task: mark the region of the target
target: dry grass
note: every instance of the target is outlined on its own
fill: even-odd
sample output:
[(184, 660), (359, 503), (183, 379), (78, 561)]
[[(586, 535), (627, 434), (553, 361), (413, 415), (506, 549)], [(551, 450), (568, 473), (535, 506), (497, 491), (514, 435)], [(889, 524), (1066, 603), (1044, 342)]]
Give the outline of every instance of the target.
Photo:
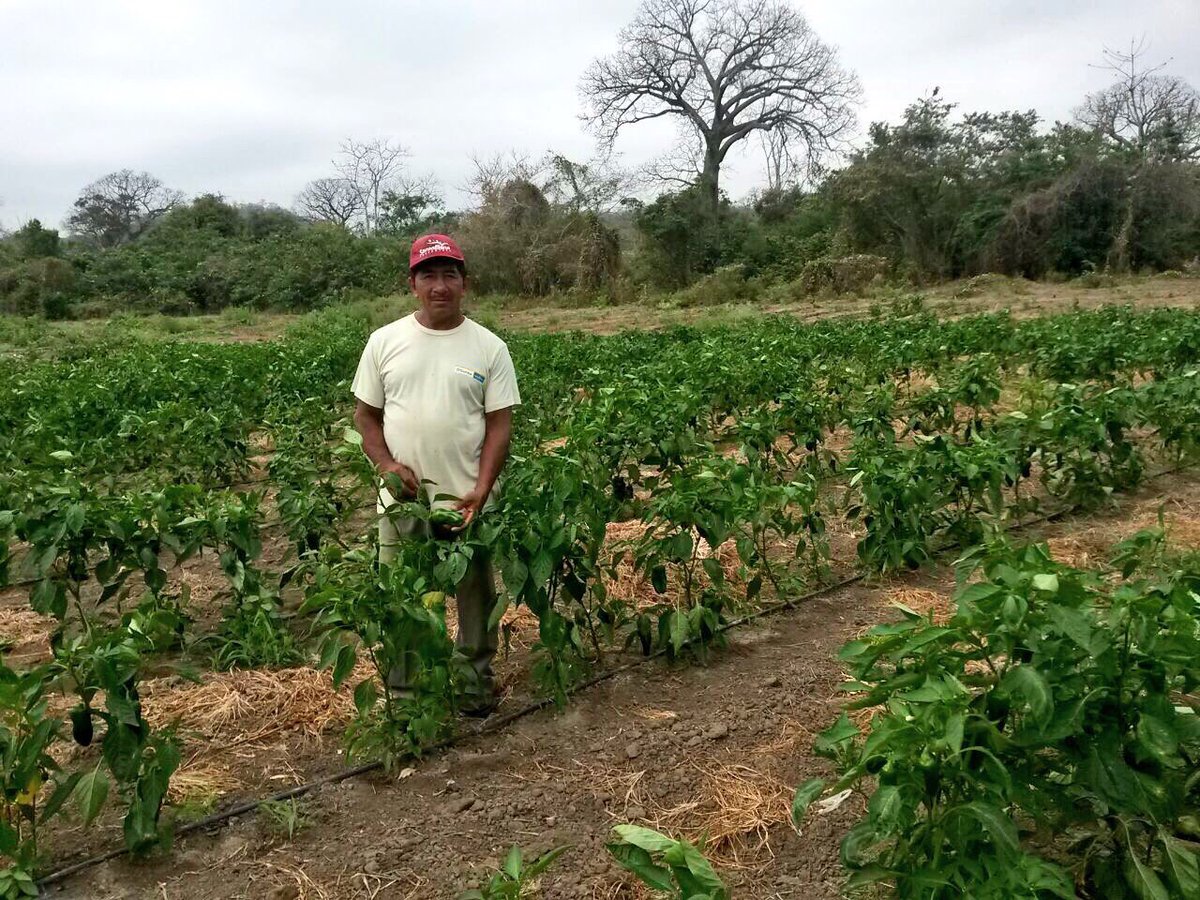
[(1191, 510), (1185, 505), (1171, 501), (1177, 508), (1168, 511), (1159, 501), (1155, 501), (1124, 519), (1106, 521), (1060, 536), (1049, 538), (1048, 543), (1053, 558), (1059, 563), (1076, 568), (1102, 568), (1106, 566), (1115, 544), (1130, 537), (1139, 531), (1159, 526), (1159, 508), (1163, 508), (1163, 519), (1168, 546), (1179, 549), (1200, 550), (1200, 519), (1186, 514)]
[(202, 684), (180, 685), (173, 680), (153, 679), (143, 686), (143, 711), (152, 728), (176, 727), (183, 742), (184, 762), (171, 781), (172, 800), (226, 793), (242, 783), (236, 772), (245, 769), (245, 758), (266, 747), (270, 739), (281, 740), (297, 737), (314, 742), (326, 731), (349, 720), (354, 713), (352, 690), (361, 679), (374, 676), (368, 664), (361, 662), (340, 690), (334, 690), (330, 674), (303, 667), (276, 671), (248, 670), (210, 674)]
[[(574, 760), (575, 765), (587, 775), (586, 783), (593, 796), (598, 798), (606, 795), (622, 805), (622, 809), (629, 806), (639, 806), (645, 809), (649, 808), (649, 799), (642, 784), (646, 772), (643, 770), (633, 771), (623, 768)], [(545, 766), (548, 770), (571, 777), (577, 777), (578, 773), (553, 766)], [(623, 815), (610, 814), (615, 819), (624, 819)]]
[[(672, 833), (683, 833), (696, 842), (707, 835), (706, 855), (719, 867), (734, 869), (759, 868), (774, 855), (770, 845), (770, 827), (789, 821), (792, 789), (779, 778), (745, 763), (737, 762), (718, 763), (706, 760), (692, 765), (700, 775), (699, 789), (692, 799), (656, 814), (655, 828)], [(759, 754), (747, 754), (745, 759), (759, 759)]]
[(19, 657), (25, 662), (49, 656), (49, 636), (57, 624), (52, 617), (39, 614), (27, 608), (0, 609), (0, 644), (8, 644), (11, 648), (9, 655), (10, 662), (15, 657)]
[[(670, 807), (664, 807), (647, 787), (645, 771), (575, 760), (594, 796), (606, 796), (613, 799), (612, 819), (624, 821), (624, 809), (635, 805), (646, 811), (645, 823), (672, 836), (682, 836), (695, 843), (706, 840), (705, 853), (719, 869), (761, 869), (774, 856), (770, 844), (770, 829), (789, 820), (793, 789), (771, 770), (789, 771), (792, 758), (799, 748), (807, 747), (813, 736), (810, 731), (791, 721), (784, 723), (777, 736), (725, 760), (704, 759), (690, 763), (698, 775), (692, 798)], [(644, 707), (634, 712), (644, 718), (663, 719), (673, 717), (671, 712)], [(619, 892), (603, 896), (642, 896), (629, 892), (629, 882), (619, 881), (607, 886)]]
[[(669, 577), (665, 595), (657, 593), (648, 579), (635, 569), (629, 547), (646, 532), (647, 524), (634, 520), (625, 522), (610, 523), (607, 528), (602, 558), (618, 555), (615, 578), (605, 577), (606, 596), (638, 609), (669, 603), (679, 605), (684, 602), (684, 587), (678, 578)], [(702, 538), (698, 538), (697, 560), (715, 557), (721, 565), (727, 586), (736, 593), (744, 584), (741, 577), (741, 563), (734, 540), (726, 541), (714, 550)], [(696, 565), (696, 584), (693, 589), (697, 594), (708, 581), (700, 565)]]
[(283, 731), (290, 731), (315, 739), (331, 726), (346, 720), (353, 714), (352, 690), (358, 681), (373, 674), (367, 663), (361, 662), (341, 690), (334, 690), (329, 672), (303, 667), (273, 671), (247, 670), (210, 674), (202, 684), (180, 686), (157, 679), (146, 682), (143, 692), (143, 713), (153, 728), (159, 728), (173, 724), (224, 745), (255, 742)]
[(902, 605), (925, 617), (931, 617), (934, 623), (940, 625), (951, 619), (955, 611), (955, 605), (952, 598), (936, 591), (916, 588), (899, 588), (888, 592), (883, 599), (885, 603)]

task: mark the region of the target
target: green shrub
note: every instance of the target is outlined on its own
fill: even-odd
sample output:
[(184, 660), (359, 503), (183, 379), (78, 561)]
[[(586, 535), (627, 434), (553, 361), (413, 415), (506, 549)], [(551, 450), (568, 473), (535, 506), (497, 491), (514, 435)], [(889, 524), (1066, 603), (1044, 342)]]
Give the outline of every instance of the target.
[(676, 293), (673, 297), (674, 304), (683, 307), (708, 306), (745, 300), (749, 295), (749, 285), (742, 265), (737, 264), (721, 267), (700, 279), (687, 288)]

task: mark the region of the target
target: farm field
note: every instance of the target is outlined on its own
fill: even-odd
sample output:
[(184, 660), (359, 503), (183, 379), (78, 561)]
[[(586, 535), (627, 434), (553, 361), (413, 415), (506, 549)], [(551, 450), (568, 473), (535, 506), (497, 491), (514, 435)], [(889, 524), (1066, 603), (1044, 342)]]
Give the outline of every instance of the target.
[[(19, 347), (0, 358), (0, 519), (5, 698), (13, 751), (4, 758), (6, 852), (27, 870), (46, 871), (123, 840), (150, 862), (111, 861), (64, 882), (62, 896), (444, 897), (477, 884), (515, 842), (532, 852), (574, 845), (543, 878), (544, 897), (643, 896), (602, 848), (612, 824), (631, 821), (710, 842), (709, 854), (738, 897), (837, 897), (843, 877), (837, 845), (865, 812), (872, 785), (794, 831), (788, 823), (795, 787), (854, 767), (845, 735), (816, 757), (812, 742), (837, 720), (848, 666), (837, 650), (878, 622), (897, 622), (896, 601), (929, 618), (928, 644), (946, 639), (956, 580), (947, 563), (1005, 528), (1024, 529), (1012, 541), (1046, 537), (1054, 560), (1119, 579), (1108, 563), (1119, 541), (1139, 535), (1141, 554), (1126, 576), (1196, 571), (1179, 553), (1200, 547), (1193, 462), (1200, 434), (1200, 314), (1184, 299), (1177, 308), (1097, 307), (1037, 317), (909, 305), (887, 315), (805, 323), (793, 315), (740, 317), (703, 329), (672, 321), (658, 331), (507, 333), (524, 393), (502, 505), (463, 540), (418, 542), (382, 577), (372, 567), (374, 478), (348, 429), (349, 377), (370, 326), (365, 310), (331, 309), (287, 324), (278, 338), (224, 343), (101, 337), (47, 353)], [(453, 732), (456, 674), (442, 604), (472, 552), (487, 546), (501, 559), (505, 592), (502, 716), (548, 696), (563, 704), (415, 761), (409, 760)], [(347, 781), (162, 851), (168, 824), (341, 770), (347, 754), (388, 761), (388, 772)], [(1197, 662), (1178, 660), (1153, 712), (1159, 757), (1128, 756), (1142, 778), (1170, 783), (1198, 741), (1189, 720)], [(415, 701), (398, 704), (376, 687), (393, 649), (381, 635), (401, 626), (417, 637), (427, 678)], [(726, 634), (727, 622), (859, 575), (865, 579)], [(1177, 845), (1140, 835), (1167, 885)], [(1094, 874), (1081, 860), (1050, 853), (1085, 893)], [(653, 654), (661, 656), (569, 697), (582, 681)], [(1039, 585), (1076, 583), (1047, 559), (1035, 573)], [(1170, 628), (1196, 625), (1194, 609), (1174, 605)], [(1173, 821), (1192, 815), (1185, 791)]]

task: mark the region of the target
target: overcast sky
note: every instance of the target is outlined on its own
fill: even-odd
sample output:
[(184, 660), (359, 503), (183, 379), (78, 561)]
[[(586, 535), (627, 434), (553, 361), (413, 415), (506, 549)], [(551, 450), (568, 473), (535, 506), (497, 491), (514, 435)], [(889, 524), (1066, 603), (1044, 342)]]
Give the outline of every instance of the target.
[[(331, 158), (344, 138), (388, 138), (410, 147), (412, 173), (435, 175), (451, 207), (462, 206), (472, 157), (517, 148), (537, 156), (550, 149), (581, 160), (592, 154), (593, 140), (579, 122), (578, 77), (594, 57), (616, 50), (618, 30), (633, 16), (639, 0), (408, 2), (404, 0), (308, 0), (159, 0), (155, 2), (0, 0), (0, 223), (11, 228), (34, 216), (58, 226), (84, 184), (116, 168), (146, 169), (188, 195), (216, 191), (235, 201), (267, 201), (289, 206), (307, 180), (329, 174)], [(1066, 118), (1085, 93), (1106, 85), (1109, 75), (1096, 67), (1103, 46), (1127, 46), (1131, 38), (1145, 36), (1150, 60), (1170, 60), (1169, 71), (1200, 87), (1200, 0), (816, 0), (796, 4), (824, 40), (838, 47), (843, 64), (859, 73), (864, 90), (860, 132), (871, 120), (894, 120), (908, 103), (936, 86), (965, 110), (1038, 109), (1047, 121)], [(673, 131), (653, 123), (631, 129), (617, 145), (625, 165), (641, 164), (666, 148)], [(746, 153), (734, 160), (724, 184), (736, 198), (761, 182), (761, 161)]]

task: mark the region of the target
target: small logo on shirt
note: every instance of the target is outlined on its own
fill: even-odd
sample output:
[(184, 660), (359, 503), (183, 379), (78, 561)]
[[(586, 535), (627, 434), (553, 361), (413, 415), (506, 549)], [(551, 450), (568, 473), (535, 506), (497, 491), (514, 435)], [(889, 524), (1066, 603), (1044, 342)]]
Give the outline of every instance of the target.
[(456, 366), (454, 371), (458, 374), (471, 377), (480, 384), (485, 384), (485, 377), (483, 374), (461, 366)]

